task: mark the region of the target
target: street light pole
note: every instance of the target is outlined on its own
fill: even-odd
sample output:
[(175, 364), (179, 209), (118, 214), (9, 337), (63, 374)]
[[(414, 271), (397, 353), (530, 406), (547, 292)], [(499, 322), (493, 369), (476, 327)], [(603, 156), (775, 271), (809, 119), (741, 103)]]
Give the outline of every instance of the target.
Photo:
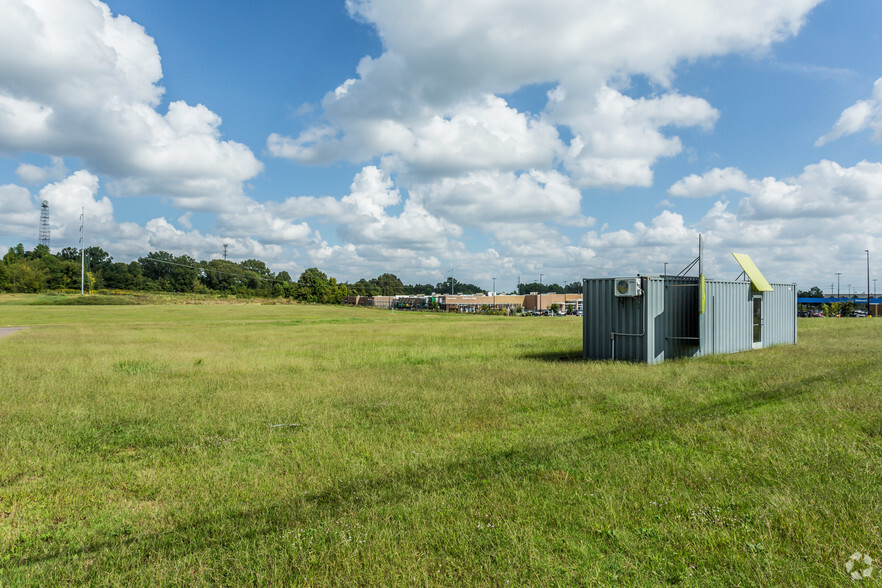
[(492, 278), (493, 284), (493, 306), (495, 311), (496, 302), (495, 301), (496, 295), (496, 291), (495, 287), (496, 277), (494, 277)]
[(869, 253), (869, 249), (865, 250), (867, 258), (867, 316), (870, 317), (870, 287), (869, 289), (870, 281), (870, 274)]
[(836, 272), (837, 278), (837, 298), (841, 298), (840, 278), (841, 274), (842, 276), (842, 272)]
[(668, 262), (664, 262), (664, 271), (663, 276), (666, 276), (667, 274), (667, 269)]
[(538, 299), (539, 312), (541, 313), (542, 312), (541, 301), (542, 280), (544, 275), (540, 273), (540, 279), (539, 281), (540, 285)]

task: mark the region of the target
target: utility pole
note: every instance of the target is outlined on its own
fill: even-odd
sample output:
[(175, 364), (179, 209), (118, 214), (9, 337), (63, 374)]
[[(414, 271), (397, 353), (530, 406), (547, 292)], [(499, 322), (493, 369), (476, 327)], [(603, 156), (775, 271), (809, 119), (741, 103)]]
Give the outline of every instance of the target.
[(869, 253), (869, 249), (865, 250), (867, 258), (867, 315), (869, 318), (870, 314), (870, 272)]
[(496, 302), (495, 300), (496, 298), (496, 289), (495, 287), (496, 277), (492, 277), (493, 285), (493, 306), (495, 311)]
[(84, 295), (84, 252), (85, 248), (84, 219), (84, 207), (82, 207), (80, 218), (81, 223), (80, 230), (81, 235), (79, 240), (81, 247), (81, 296)]
[(539, 309), (538, 309), (541, 314), (542, 310), (541, 300), (542, 290), (542, 281), (544, 274), (540, 274), (539, 282), (540, 286), (538, 296), (538, 303)]

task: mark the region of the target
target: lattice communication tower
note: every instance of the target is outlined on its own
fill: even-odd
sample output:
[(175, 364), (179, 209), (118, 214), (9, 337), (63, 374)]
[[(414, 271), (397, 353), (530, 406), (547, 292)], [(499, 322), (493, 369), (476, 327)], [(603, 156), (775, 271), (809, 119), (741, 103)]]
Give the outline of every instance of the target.
[(39, 232), (39, 244), (43, 245), (50, 246), (49, 210), (49, 204), (47, 200), (42, 200)]

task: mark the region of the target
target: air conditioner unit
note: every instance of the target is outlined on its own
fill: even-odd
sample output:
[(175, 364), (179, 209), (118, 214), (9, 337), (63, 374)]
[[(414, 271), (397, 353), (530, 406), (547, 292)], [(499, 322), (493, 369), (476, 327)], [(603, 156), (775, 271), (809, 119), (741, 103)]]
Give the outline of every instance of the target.
[(614, 282), (615, 286), (614, 291), (616, 297), (634, 297), (642, 295), (641, 280), (639, 277), (628, 277), (626, 278), (616, 278)]

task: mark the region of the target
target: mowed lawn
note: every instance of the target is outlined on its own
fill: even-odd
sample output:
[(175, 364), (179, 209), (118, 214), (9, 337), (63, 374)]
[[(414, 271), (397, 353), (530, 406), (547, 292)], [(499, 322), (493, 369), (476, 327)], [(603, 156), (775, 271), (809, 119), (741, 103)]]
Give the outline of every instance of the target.
[[(0, 585), (376, 585), (380, 586), (761, 585), (823, 586), (851, 584), (845, 562), (856, 552), (882, 558), (882, 319), (799, 319), (799, 345), (654, 365), (581, 361), (580, 318), (505, 318), (298, 305), (29, 306), (25, 297), (0, 303), (0, 326), (30, 326), (0, 341)], [(862, 584), (878, 585), (881, 568)]]

